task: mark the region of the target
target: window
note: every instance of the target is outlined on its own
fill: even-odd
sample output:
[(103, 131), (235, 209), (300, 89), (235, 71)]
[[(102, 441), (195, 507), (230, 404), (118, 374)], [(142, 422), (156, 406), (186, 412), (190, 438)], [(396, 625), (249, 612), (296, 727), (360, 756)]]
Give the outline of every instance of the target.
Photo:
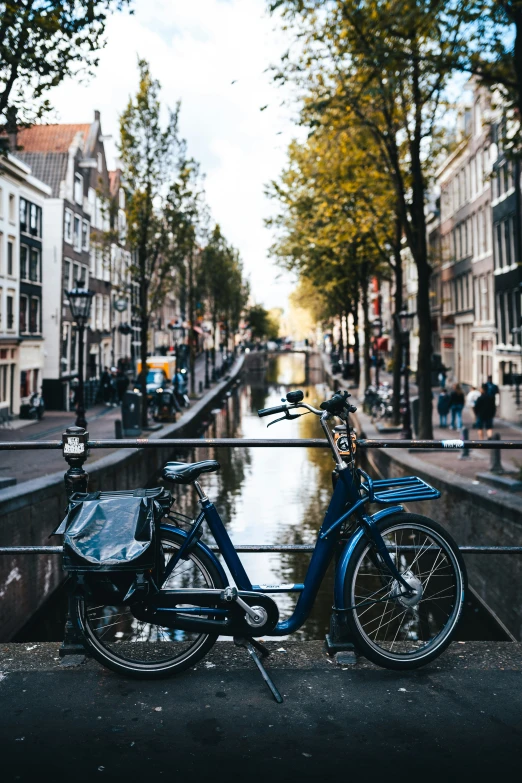
[(71, 338), (70, 361), (70, 369), (72, 373), (76, 370), (77, 364), (76, 360), (77, 358), (76, 353), (77, 355), (77, 330), (73, 328), (71, 332)]
[(28, 329), (28, 300), (27, 296), (23, 295), (20, 298), (20, 333), (25, 333)]
[(20, 248), (20, 278), (23, 280), (27, 279), (28, 265), (29, 248), (25, 245), (22, 244)]
[(37, 237), (41, 236), (41, 209), (34, 204), (30, 204), (30, 231), (31, 235)]
[(64, 261), (63, 290), (65, 300), (68, 300), (68, 293), (72, 287), (70, 282), (71, 270), (71, 264), (70, 260), (66, 259)]
[(89, 225), (88, 221), (84, 220), (82, 222), (82, 246), (83, 250), (89, 250)]
[(74, 287), (78, 286), (79, 287), (83, 287), (83, 277), (84, 279), (83, 269), (81, 265), (77, 263), (73, 263), (73, 273), (72, 286)]
[(480, 102), (476, 101), (474, 109), (474, 135), (479, 136), (482, 130), (482, 115), (481, 111)]
[(31, 297), (30, 309), (29, 332), (34, 333), (40, 332), (40, 319), (39, 315), (40, 309), (40, 300), (36, 297)]
[(75, 173), (74, 186), (74, 201), (78, 204), (83, 204), (83, 177), (79, 173)]
[(7, 330), (12, 330), (14, 325), (14, 297), (12, 294), (8, 294), (7, 299)]
[(495, 227), (495, 265), (494, 263), (496, 269), (501, 269), (503, 265), (502, 239), (502, 232), (501, 223), (497, 223)]
[(4, 217), (3, 216), (3, 190), (4, 189), (0, 188), (0, 218)]
[(12, 276), (13, 274), (14, 260), (13, 256), (14, 252), (14, 239), (9, 239), (7, 245), (7, 275)]
[(81, 235), (81, 220), (79, 216), (75, 215), (74, 218), (74, 249), (77, 251), (81, 251), (81, 244), (82, 240)]
[(72, 243), (72, 213), (69, 209), (65, 209), (64, 222), (64, 235), (65, 241)]
[(12, 223), (16, 222), (15, 221), (15, 195), (11, 193), (9, 195), (9, 204), (8, 211), (9, 221)]
[(100, 173), (103, 171), (103, 157), (101, 152), (97, 152), (97, 168)]
[(61, 358), (62, 372), (68, 372), (69, 341), (70, 329), (70, 323), (64, 323), (62, 329), (62, 347)]
[(32, 282), (40, 282), (40, 254), (38, 250), (34, 248), (30, 248), (30, 253), (29, 278)]
[(27, 232), (28, 216), (28, 205), (25, 199), (20, 198), (20, 228), (21, 232)]

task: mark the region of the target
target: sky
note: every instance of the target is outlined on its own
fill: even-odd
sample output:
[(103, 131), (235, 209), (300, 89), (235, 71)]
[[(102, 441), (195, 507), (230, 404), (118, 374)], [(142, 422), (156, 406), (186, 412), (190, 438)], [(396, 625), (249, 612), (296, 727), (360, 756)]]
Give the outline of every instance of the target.
[(294, 122), (296, 105), (280, 105), (291, 97), (289, 88), (276, 87), (266, 69), (272, 64), (277, 64), (289, 41), (266, 11), (266, 0), (133, 0), (134, 15), (119, 13), (110, 18), (107, 28), (107, 47), (101, 52), (99, 67), (86, 84), (69, 80), (53, 90), (50, 97), (56, 111), (56, 122), (90, 122), (96, 108), (101, 112), (102, 133), (113, 137), (106, 144), (109, 167), (114, 167), (117, 154), (118, 116), (137, 87), (137, 55), (150, 61), (152, 74), (162, 85), (162, 100), (170, 106), (181, 100), (180, 131), (187, 141), (189, 154), (198, 159), (206, 176), (205, 188), (213, 219), (220, 224), (227, 239), (239, 249), (250, 281), (253, 299), (267, 307), (284, 307), (295, 282), (290, 274), (279, 270), (268, 256), (268, 249), (274, 237), (263, 222), (277, 207), (264, 196), (265, 185), (279, 175), (285, 163), (288, 143), (300, 133)]

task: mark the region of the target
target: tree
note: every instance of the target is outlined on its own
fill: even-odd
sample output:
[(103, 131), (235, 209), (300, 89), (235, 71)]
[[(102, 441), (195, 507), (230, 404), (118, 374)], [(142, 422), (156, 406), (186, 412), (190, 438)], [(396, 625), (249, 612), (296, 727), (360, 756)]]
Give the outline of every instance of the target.
[(69, 76), (79, 77), (81, 73), (89, 73), (98, 63), (97, 53), (105, 44), (104, 37), (107, 19), (110, 13), (129, 5), (130, 0), (9, 0), (0, 3), (0, 116), (8, 132), (14, 131), (17, 125), (32, 123), (50, 109), (50, 103), (45, 97), (46, 92)]
[(130, 270), (133, 278), (139, 285), (139, 301), (141, 349), (141, 375), (140, 379), (144, 403), (142, 413), (143, 426), (147, 425), (146, 384), (148, 339), (151, 314), (160, 303), (166, 285), (171, 285), (170, 275), (177, 267), (178, 258), (172, 255), (172, 240), (169, 234), (169, 226), (163, 211), (166, 198), (166, 187), (176, 171), (176, 153), (179, 149), (178, 128), (178, 118), (179, 106), (169, 112), (166, 125), (163, 129), (160, 118), (159, 82), (153, 79), (147, 61), (139, 60), (139, 86), (135, 97), (130, 99), (120, 118), (120, 153), (124, 177), (129, 190), (127, 198), (128, 238), (134, 259)]
[(378, 2), (374, 0), (277, 0), (271, 8), (281, 8), (284, 15), (297, 29), (301, 47), (295, 63), (288, 58), (279, 79), (293, 78), (301, 85), (304, 99), (302, 121), (312, 127), (329, 124), (333, 115), (344, 118), (346, 126), (358, 126), (364, 133), (371, 134), (379, 150), (382, 163), (390, 174), (394, 186), (397, 211), (405, 238), (417, 268), (418, 276), (417, 310), (420, 342), (418, 372), (420, 438), (432, 438), (430, 277), (426, 232), (425, 206), (428, 181), (438, 159), (441, 143), (440, 122), (446, 85), (464, 41), (469, 39), (468, 18), (447, 11), (458, 3), (407, 0)]
[(170, 243), (168, 259), (170, 266), (178, 270), (180, 278), (178, 288), (188, 306), (190, 386), (191, 393), (195, 394), (195, 369), (196, 347), (195, 335), (196, 311), (201, 308), (202, 294), (200, 284), (201, 280), (200, 269), (202, 261), (201, 243), (205, 234), (208, 217), (208, 212), (204, 200), (203, 183), (198, 164), (194, 159), (186, 157), (185, 146), (183, 142), (178, 163), (178, 176), (172, 184), (167, 198), (165, 211)]
[(246, 313), (245, 317), (251, 331), (252, 338), (260, 340), (264, 338), (274, 340), (278, 338), (279, 325), (270, 315), (266, 309), (260, 305), (253, 305)]

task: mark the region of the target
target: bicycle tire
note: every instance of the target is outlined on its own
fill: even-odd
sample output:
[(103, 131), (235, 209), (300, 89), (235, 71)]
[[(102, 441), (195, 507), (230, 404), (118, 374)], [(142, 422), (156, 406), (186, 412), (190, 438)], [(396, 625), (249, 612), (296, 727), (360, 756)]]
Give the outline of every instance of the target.
[[(424, 516), (403, 512), (384, 519), (377, 523), (379, 531), (387, 543), (396, 543), (395, 559), (400, 562), (399, 572), (422, 584), (419, 603), (414, 607), (404, 606), (405, 597), (399, 594), (400, 587), (385, 567), (376, 563), (367, 537), (363, 536), (355, 548), (346, 573), (345, 584), (346, 620), (356, 648), (371, 661), (385, 668), (400, 670), (414, 669), (431, 662), (445, 650), (454, 637), (464, 603), (467, 586), (467, 573), (460, 551), (450, 534), (438, 523)], [(405, 539), (410, 542), (419, 540), (421, 548), (411, 553), (401, 549)], [(448, 619), (436, 634), (434, 617), (438, 614), (443, 615), (447, 610)], [(430, 572), (422, 571), (431, 558), (434, 564)], [(420, 642), (416, 637), (432, 633), (433, 637)], [(392, 633), (397, 626), (394, 640), (387, 641), (388, 630)], [(443, 554), (438, 566), (437, 545)], [(402, 531), (401, 542), (397, 544), (398, 531)], [(422, 549), (429, 537), (432, 542)], [(372, 593), (373, 587), (380, 585), (378, 589)], [(425, 603), (421, 613), (420, 604)]]
[[(139, 621), (134, 618), (129, 608), (124, 612), (119, 611), (115, 614), (107, 610), (123, 608), (99, 606), (90, 607), (86, 598), (78, 597), (74, 603), (74, 615), (72, 619), (80, 630), (93, 657), (101, 664), (121, 674), (141, 679), (157, 679), (173, 675), (191, 667), (205, 656), (217, 640), (218, 634), (199, 634), (186, 650), (177, 649), (177, 654), (169, 657), (170, 653), (181, 640), (183, 633)], [(226, 586), (211, 557), (204, 551), (196, 548), (185, 560), (181, 560), (168, 581), (163, 587), (172, 588), (180, 576), (179, 564), (192, 563), (199, 569), (204, 579), (202, 586), (221, 589)], [(161, 538), (163, 544), (179, 549), (185, 539), (183, 535), (175, 532), (161, 530)], [(132, 660), (127, 652), (141, 648), (146, 639), (148, 661)], [(150, 657), (154, 650), (164, 650), (166, 657), (155, 661)], [(150, 637), (163, 632), (164, 637), (151, 641)], [(106, 621), (112, 619), (111, 615), (119, 618), (114, 624)], [(187, 584), (185, 579), (182, 583), (182, 587), (197, 586)], [(106, 635), (109, 628), (113, 629), (110, 636)]]

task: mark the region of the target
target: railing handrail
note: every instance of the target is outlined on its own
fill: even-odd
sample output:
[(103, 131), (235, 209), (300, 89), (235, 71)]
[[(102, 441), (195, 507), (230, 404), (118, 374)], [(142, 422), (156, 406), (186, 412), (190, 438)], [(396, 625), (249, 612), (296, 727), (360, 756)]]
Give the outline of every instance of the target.
[[(213, 447), (226, 448), (241, 447), (245, 448), (262, 447), (276, 447), (329, 448), (328, 442), (324, 439), (284, 439), (214, 438), (168, 438), (133, 438), (131, 439), (107, 439), (89, 440), (86, 445), (88, 449), (139, 448), (198, 448)], [(449, 439), (440, 440), (368, 439), (358, 439), (357, 444), (358, 448), (415, 449), (438, 449), (448, 451), (458, 451), (462, 449), (480, 449), (489, 450), (493, 449), (522, 450), (522, 440), (471, 440)], [(62, 449), (64, 442), (60, 441), (24, 441), (0, 442), (0, 451)]]
[[(240, 553), (278, 553), (293, 552), (312, 553), (315, 548), (315, 544), (282, 545), (250, 544), (234, 544), (235, 550)], [(63, 546), (12, 546), (10, 547), (0, 547), (0, 555), (29, 554), (62, 555), (63, 551)], [(522, 554), (522, 546), (478, 546), (464, 545), (459, 547), (460, 552), (464, 554)], [(214, 552), (221, 552), (216, 545), (210, 545), (209, 549)], [(396, 547), (390, 547), (393, 551)]]

